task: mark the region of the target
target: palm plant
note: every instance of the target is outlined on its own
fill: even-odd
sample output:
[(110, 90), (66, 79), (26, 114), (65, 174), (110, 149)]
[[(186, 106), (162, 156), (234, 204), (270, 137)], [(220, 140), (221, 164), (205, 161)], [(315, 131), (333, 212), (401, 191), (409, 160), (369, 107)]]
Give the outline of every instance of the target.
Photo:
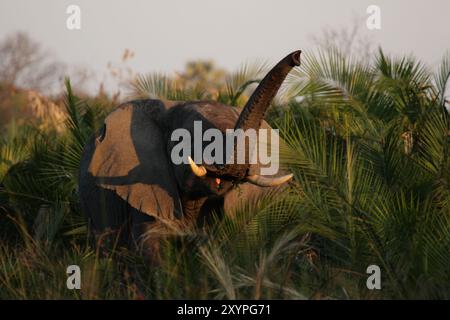
[(34, 230), (34, 237), (50, 242), (54, 240), (58, 232), (63, 231), (67, 232), (73, 229), (84, 225), (84, 220), (79, 213), (77, 196), (77, 175), (81, 153), (86, 140), (98, 127), (106, 113), (106, 109), (96, 105), (92, 107), (73, 95), (69, 80), (66, 84), (67, 92), (65, 102), (66, 112), (68, 116), (66, 120), (66, 131), (61, 135), (54, 131), (44, 133), (26, 126), (2, 144), (1, 149), (2, 170), (0, 196), (9, 209), (4, 211), (2, 218), (24, 222), (27, 228)]
[[(259, 82), (267, 69), (267, 64), (262, 62), (255, 63), (245, 63), (236, 71), (226, 75), (224, 83), (214, 86), (208, 83), (209, 87), (203, 82), (198, 82), (191, 83), (187, 81), (182, 81), (163, 74), (156, 74), (152, 73), (144, 75), (138, 75), (131, 84), (131, 89), (130, 96), (133, 98), (142, 98), (163, 99), (179, 101), (206, 100), (216, 100), (225, 104), (242, 107), (245, 103), (247, 97), (245, 95), (251, 85)], [(215, 90), (210, 91), (211, 87)]]
[(448, 141), (449, 117), (445, 106), (444, 91), (450, 72), (447, 56), (434, 83), (428, 70), (412, 58), (394, 59), (387, 57), (381, 50), (373, 63), (354, 61), (342, 55), (337, 48), (317, 55), (308, 55), (293, 90), (304, 99), (300, 103), (292, 102), (284, 119), (278, 121), (283, 138), (292, 149), (284, 157), (296, 174), (298, 200), (303, 215), (308, 217), (300, 227), (320, 236), (311, 244), (327, 262), (327, 268), (351, 274), (360, 274), (359, 292), (363, 292), (366, 267), (376, 263), (385, 270), (383, 296), (400, 298), (425, 297), (448, 297), (449, 291), (444, 283), (449, 283), (448, 266), (450, 262), (450, 229), (448, 174)]

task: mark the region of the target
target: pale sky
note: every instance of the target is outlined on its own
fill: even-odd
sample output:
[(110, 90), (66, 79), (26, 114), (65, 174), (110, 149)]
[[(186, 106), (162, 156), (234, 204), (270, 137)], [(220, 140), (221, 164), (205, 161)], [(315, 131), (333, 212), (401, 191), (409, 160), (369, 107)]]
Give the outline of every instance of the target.
[[(53, 53), (57, 59), (69, 65), (86, 66), (100, 72), (106, 70), (107, 62), (118, 62), (126, 47), (136, 54), (129, 64), (136, 72), (171, 72), (182, 69), (187, 60), (200, 59), (213, 59), (219, 66), (232, 70), (243, 62), (256, 58), (275, 62), (294, 49), (310, 50), (317, 46), (311, 38), (320, 35), (324, 28), (339, 29), (353, 25), (356, 17), (360, 17), (361, 33), (368, 37), (376, 47), (380, 44), (387, 52), (397, 54), (412, 53), (432, 66), (437, 64), (445, 52), (450, 49), (450, 0), (307, 0), (117, 0), (0, 0), (0, 40), (14, 31), (25, 31)], [(67, 30), (66, 25), (66, 9), (71, 3), (81, 8), (81, 30)], [(365, 23), (367, 7), (372, 4), (381, 8), (381, 30), (368, 30)]]

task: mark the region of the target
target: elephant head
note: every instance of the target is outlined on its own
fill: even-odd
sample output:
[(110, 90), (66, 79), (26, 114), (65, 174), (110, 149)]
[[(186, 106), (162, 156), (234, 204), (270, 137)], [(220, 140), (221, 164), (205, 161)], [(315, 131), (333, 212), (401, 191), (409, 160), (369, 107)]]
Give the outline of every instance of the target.
[[(163, 122), (171, 124), (167, 131), (172, 132), (177, 128), (187, 128), (191, 135), (195, 138), (193, 123), (197, 121), (202, 123), (202, 133), (207, 130), (213, 128), (219, 129), (224, 135), (223, 141), (226, 141), (225, 130), (230, 129), (246, 131), (250, 129), (259, 130), (263, 122), (266, 111), (282, 83), (291, 69), (300, 64), (300, 51), (295, 51), (287, 56), (271, 69), (259, 84), (240, 113), (234, 108), (216, 103), (208, 102), (194, 102), (186, 103), (170, 108), (166, 114)], [(233, 184), (248, 182), (263, 187), (277, 186), (291, 179), (291, 174), (275, 177), (267, 177), (256, 174), (251, 174), (250, 163), (239, 164), (235, 163), (227, 164), (228, 157), (233, 157), (237, 151), (237, 144), (234, 144), (233, 154), (229, 155), (225, 154), (222, 163), (203, 164), (194, 162), (193, 157), (187, 156), (187, 165), (175, 166), (175, 174), (180, 189), (194, 197), (207, 196), (213, 194), (219, 195), (227, 192)], [(174, 143), (169, 141), (169, 155)], [(192, 146), (196, 141), (191, 141)], [(172, 119), (178, 119), (175, 123)], [(224, 151), (227, 146), (223, 146)]]
[[(109, 203), (102, 194), (106, 192), (114, 192), (128, 207), (155, 218), (175, 219), (198, 212), (202, 203), (209, 198), (224, 196), (235, 184), (248, 182), (263, 187), (279, 185), (291, 179), (292, 175), (273, 177), (261, 176), (252, 172), (250, 163), (231, 163), (226, 160), (238, 152), (236, 144), (230, 153), (224, 153), (222, 162), (195, 163), (192, 154), (184, 155), (184, 163), (174, 163), (171, 155), (176, 145), (171, 137), (176, 129), (183, 129), (191, 134), (191, 146), (196, 143), (195, 123), (202, 122), (202, 134), (209, 129), (217, 129), (225, 135), (227, 129), (258, 130), (262, 126), (269, 128), (263, 121), (267, 109), (287, 75), (293, 67), (300, 65), (300, 51), (295, 51), (284, 58), (265, 76), (253, 93), (241, 112), (236, 108), (214, 102), (206, 101), (181, 102), (154, 100), (138, 100), (121, 105), (105, 119), (105, 125), (86, 146), (82, 157), (79, 180), (80, 197), (83, 209), (92, 220), (97, 221), (97, 228), (109, 227), (111, 216), (124, 216), (117, 212), (123, 205)], [(109, 208), (100, 220), (97, 216), (103, 206)], [(200, 149), (204, 149), (207, 142), (201, 142)]]

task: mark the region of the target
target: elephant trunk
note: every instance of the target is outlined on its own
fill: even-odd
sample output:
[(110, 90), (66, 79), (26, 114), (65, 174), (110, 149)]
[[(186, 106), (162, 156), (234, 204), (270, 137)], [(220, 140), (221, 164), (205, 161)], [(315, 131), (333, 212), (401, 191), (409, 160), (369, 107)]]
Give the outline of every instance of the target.
[(269, 106), (287, 75), (293, 67), (300, 65), (300, 57), (301, 51), (299, 50), (288, 55), (275, 66), (271, 70), (263, 79), (249, 99), (236, 122), (235, 129), (241, 129), (246, 130), (251, 128), (258, 130), (264, 118), (266, 112)]
[[(235, 125), (235, 130), (241, 129), (244, 130), (251, 129), (258, 130), (264, 118), (266, 112), (284, 80), (293, 67), (300, 65), (300, 57), (301, 51), (299, 50), (288, 55), (272, 68), (268, 74), (264, 77), (249, 99), (241, 113)], [(250, 166), (247, 162), (246, 164), (233, 164), (229, 165), (225, 168), (226, 174), (243, 179), (247, 176), (249, 167)], [(234, 155), (237, 155), (236, 144), (234, 145)]]
[[(265, 76), (249, 99), (237, 120), (235, 126), (235, 130), (239, 129), (244, 130), (251, 129), (258, 130), (261, 124), (264, 119), (265, 113), (287, 75), (293, 67), (300, 65), (300, 58), (301, 50), (297, 50), (288, 55), (272, 68), (269, 73)], [(249, 182), (262, 186), (270, 186), (282, 183), (290, 179), (293, 175), (277, 178), (274, 182), (267, 179), (256, 176), (248, 176), (248, 170), (251, 164), (247, 163), (241, 164), (233, 163), (225, 165), (206, 165), (207, 170), (213, 172), (219, 176), (230, 176), (236, 179), (245, 179)], [(235, 159), (235, 155), (237, 155), (236, 144), (234, 146), (234, 154), (230, 156)]]

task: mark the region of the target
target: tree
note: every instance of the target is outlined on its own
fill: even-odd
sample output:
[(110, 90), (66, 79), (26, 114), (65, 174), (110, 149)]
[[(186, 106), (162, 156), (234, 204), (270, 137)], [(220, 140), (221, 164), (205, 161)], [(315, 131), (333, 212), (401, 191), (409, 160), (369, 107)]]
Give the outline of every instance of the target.
[(26, 33), (19, 32), (6, 37), (0, 44), (0, 83), (28, 89), (38, 89), (44, 91), (49, 91), (61, 77), (64, 67), (61, 63), (51, 60), (51, 55), (47, 52), (43, 50), (39, 43), (32, 40)]

